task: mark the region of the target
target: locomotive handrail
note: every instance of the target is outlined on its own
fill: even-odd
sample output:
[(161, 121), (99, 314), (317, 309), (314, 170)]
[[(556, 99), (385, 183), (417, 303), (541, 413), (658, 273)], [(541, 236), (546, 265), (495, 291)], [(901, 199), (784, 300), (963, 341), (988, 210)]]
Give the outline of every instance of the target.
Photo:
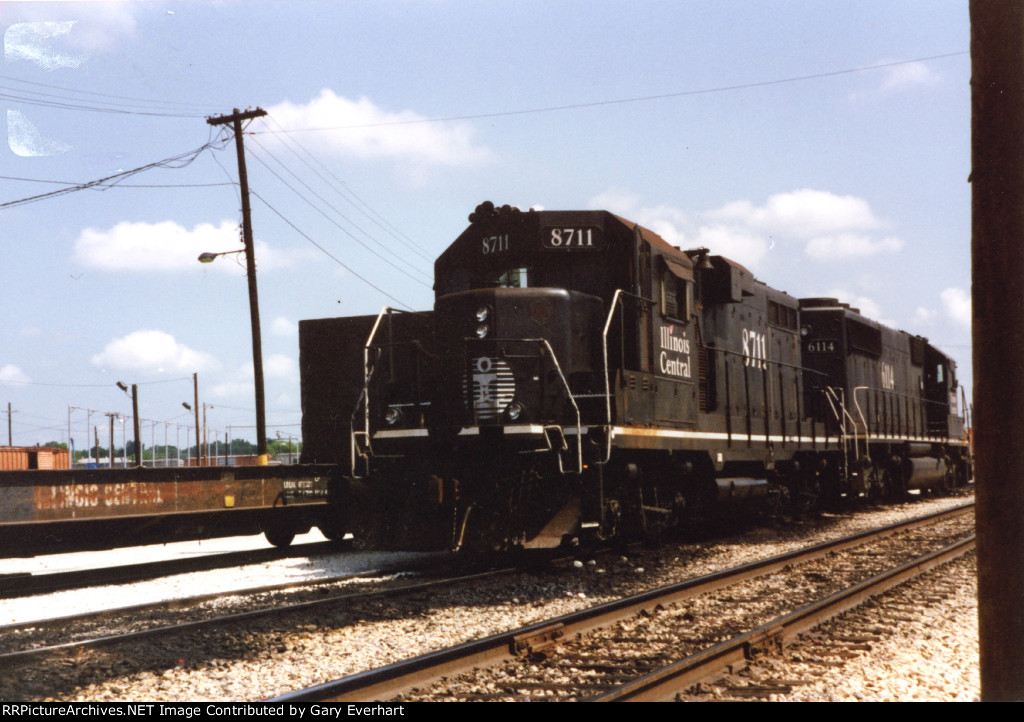
[[(567, 392), (568, 397), (574, 408), (576, 416), (577, 442), (577, 473), (582, 475), (583, 467), (582, 447), (583, 447), (581, 414), (570, 387), (568, 381), (565, 377), (554, 351), (547, 339), (542, 338), (535, 340), (544, 344), (559, 375)], [(560, 472), (563, 470), (560, 451), (558, 455)]]
[[(364, 366), (364, 385), (357, 399), (356, 405), (350, 417), (350, 468), (353, 478), (361, 478), (356, 475), (356, 458), (358, 445), (356, 441), (357, 436), (361, 434), (365, 437), (368, 451), (372, 454), (371, 439), (369, 432), (369, 421), (368, 417), (369, 401), (369, 383), (373, 375), (374, 368), (370, 367), (368, 373)], [(367, 415), (364, 430), (357, 431), (355, 421), (362, 403)], [(358, 456), (366, 458), (367, 454), (359, 452)], [(364, 365), (367, 359), (364, 354)]]
[(619, 289), (615, 289), (602, 334), (602, 346), (604, 369), (606, 416), (609, 433), (605, 433), (606, 445), (606, 451), (604, 459), (596, 462), (600, 464), (606, 463), (610, 460), (612, 443), (612, 435), (609, 430), (612, 424), (611, 393), (608, 358), (608, 336), (613, 318), (623, 296), (629, 296), (643, 302), (654, 304), (653, 300)]
[[(860, 411), (860, 405), (855, 393), (862, 390), (878, 392), (897, 399), (907, 399), (919, 405), (918, 412), (922, 414), (927, 414), (929, 405), (940, 407), (946, 405), (941, 401), (899, 392), (893, 389), (884, 389), (868, 386), (859, 386), (854, 388), (854, 402)], [(933, 438), (937, 436), (929, 431), (927, 417), (922, 417), (920, 429), (916, 434), (907, 432), (907, 436), (920, 436), (926, 438)], [(966, 409), (963, 416), (956, 417), (964, 421), (967, 428)], [(964, 387), (960, 387), (962, 394)]]
[[(379, 313), (372, 327), (368, 338), (364, 345), (364, 383), (352, 415), (350, 438), (350, 463), (352, 476), (356, 479), (356, 450), (357, 446), (356, 439), (357, 434), (362, 433), (367, 441), (367, 448), (370, 449), (370, 407), (369, 386), (376, 364), (370, 364), (370, 355), (373, 341), (385, 315), (394, 312), (404, 312), (399, 309), (393, 309), (385, 305)], [(358, 433), (355, 428), (355, 418), (359, 410), (360, 402), (364, 408), (364, 429)]]
[[(858, 386), (853, 388), (853, 398), (855, 408), (864, 426), (865, 442), (865, 448), (867, 453), (868, 440), (870, 435), (870, 428), (866, 418), (858, 400), (857, 395), (858, 391), (870, 388), (866, 386)], [(856, 432), (856, 424), (855, 426), (855, 434)]]
[(610, 430), (612, 422), (611, 401), (611, 392), (608, 361), (608, 346), (607, 339), (611, 324), (622, 295), (628, 293), (619, 288), (614, 293), (609, 312), (602, 333), (602, 344), (604, 371), (606, 409), (606, 424), (609, 430), (605, 435), (606, 451), (604, 458), (596, 463), (604, 464), (610, 460), (612, 442)]
[[(849, 475), (849, 464), (847, 444), (848, 437), (846, 419), (850, 421), (853, 427), (854, 454), (858, 460), (860, 457), (856, 421), (846, 408), (845, 401), (845, 392), (841, 399), (835, 389), (829, 386), (824, 388), (824, 393), (829, 404), (841, 427), (841, 437), (843, 449), (844, 467), (844, 473)], [(867, 451), (867, 430), (865, 430), (865, 454)], [(838, 409), (836, 407), (836, 403), (840, 404)]]
[[(544, 338), (497, 338), (487, 340), (491, 343), (512, 342), (543, 344), (547, 351), (563, 384), (568, 398), (574, 409), (576, 417), (577, 443), (577, 473), (582, 473), (583, 468), (582, 451), (582, 417), (571, 388), (562, 370), (556, 355), (548, 340)], [(559, 471), (564, 474), (562, 466), (561, 456), (559, 453)], [(544, 451), (553, 449), (549, 439), (549, 449), (544, 449)]]

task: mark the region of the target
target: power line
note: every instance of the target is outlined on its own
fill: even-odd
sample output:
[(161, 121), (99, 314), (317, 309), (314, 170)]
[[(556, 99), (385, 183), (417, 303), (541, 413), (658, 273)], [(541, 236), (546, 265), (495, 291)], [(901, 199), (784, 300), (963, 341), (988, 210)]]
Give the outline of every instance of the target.
[[(282, 132), (285, 137), (279, 141), (286, 148), (340, 197), (382, 230), (417, 255), (429, 263), (434, 260), (422, 251), (410, 238), (390, 224), (385, 218), (375, 211), (352, 190), (312, 153), (288, 133), (273, 116), (268, 116), (268, 120), (274, 123)], [(311, 161), (321, 168), (336, 183), (333, 183), (308, 162)], [(297, 146), (309, 160), (305, 159), (290, 144)]]
[(37, 105), (42, 108), (52, 108), (63, 111), (86, 111), (90, 113), (112, 113), (116, 115), (131, 116), (152, 116), (160, 118), (203, 118), (203, 114), (195, 113), (171, 113), (152, 111), (129, 110), (118, 108), (103, 108), (98, 105), (89, 105), (78, 102), (69, 102), (65, 100), (49, 100), (39, 99), (22, 95), (14, 95), (0, 92), (0, 98), (21, 102), (27, 105)]
[(188, 166), (204, 151), (216, 145), (220, 141), (210, 141), (202, 146), (186, 153), (115, 174), (89, 182), (83, 183), (42, 194), (0, 204), (1, 210), (55, 197), (90, 188), (107, 188), (117, 185), (117, 180), (130, 177), (139, 173), (156, 168), (165, 168), (180, 169)]
[[(203, 108), (213, 107), (200, 104), (177, 101), (149, 99), (74, 89), (64, 86), (36, 82), (0, 75), (0, 80), (38, 87), (60, 90), (62, 95), (49, 97), (64, 97), (67, 93), (132, 101), (137, 103), (150, 104), (158, 106), (179, 106), (183, 108), (192, 108), (198, 111)], [(51, 95), (49, 94), (37, 93), (41, 95)], [(22, 92), (33, 92), (31, 91), (18, 91)]]
[[(412, 275), (368, 246), (351, 232), (321, 210), (264, 162), (256, 152), (252, 156), (280, 181), (336, 227), (369, 252), (415, 282), (428, 288), (432, 287), (423, 280)], [(258, 141), (254, 141), (260, 148), (281, 165), (300, 183), (310, 192), (345, 220), (383, 249), (387, 251), (425, 278), (430, 279), (429, 275), (417, 268), (372, 237), (333, 206), (291, 171), (278, 159), (263, 147)]]
[[(216, 187), (235, 185), (235, 182), (223, 182), (221, 183), (185, 184), (137, 184), (115, 183), (105, 185), (102, 187), (115, 188), (179, 188)], [(7, 180), (57, 185), (72, 186), (83, 185), (79, 182), (61, 181), (42, 179), (8, 176), (0, 176), (0, 180)]]
[(328, 131), (458, 121), (544, 113), (635, 103), (707, 94), (726, 92), (793, 83), (857, 73), (965, 55), (970, 55), (965, 51), (919, 58), (814, 74), (770, 80), (644, 96), (525, 109), (466, 115), (391, 121), (384, 122), (310, 128), (290, 129), (286, 131), (254, 131), (254, 134), (265, 134)]
[(344, 268), (366, 284), (387, 298), (393, 301), (397, 304), (409, 310), (412, 308), (396, 298), (376, 285), (347, 265), (314, 240), (308, 235), (302, 231), (283, 215), (259, 194), (255, 191), (250, 190), (250, 193), (262, 202), (283, 221), (304, 238), (343, 268)]

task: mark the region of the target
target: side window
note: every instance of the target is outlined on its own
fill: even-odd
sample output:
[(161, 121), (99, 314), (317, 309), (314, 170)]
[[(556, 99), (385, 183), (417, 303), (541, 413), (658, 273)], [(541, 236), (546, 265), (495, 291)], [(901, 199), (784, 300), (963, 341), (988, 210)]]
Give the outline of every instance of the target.
[(693, 297), (693, 285), (687, 281), (681, 279), (666, 269), (662, 274), (661, 285), (661, 312), (663, 316), (685, 322), (689, 320)]

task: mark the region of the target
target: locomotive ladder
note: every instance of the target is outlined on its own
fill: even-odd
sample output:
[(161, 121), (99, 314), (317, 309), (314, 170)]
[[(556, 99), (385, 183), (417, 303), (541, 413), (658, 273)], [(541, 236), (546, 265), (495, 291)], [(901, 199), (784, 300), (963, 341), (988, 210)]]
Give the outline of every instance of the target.
[[(858, 423), (851, 413), (847, 410), (844, 391), (829, 386), (824, 388), (824, 394), (835, 417), (839, 424), (843, 451), (844, 475), (849, 478), (850, 469), (849, 448), (848, 442), (852, 437), (853, 445), (854, 463), (859, 462), (862, 457), (859, 450), (859, 444)], [(864, 420), (865, 457), (867, 456), (868, 446), (868, 433), (867, 422)], [(848, 431), (848, 422), (852, 430), (852, 434)]]
[[(356, 457), (366, 460), (373, 455), (371, 441), (372, 437), (370, 426), (370, 385), (373, 374), (376, 368), (376, 358), (371, 362), (371, 353), (375, 337), (385, 316), (398, 310), (385, 306), (379, 313), (364, 346), (364, 383), (351, 417), (350, 450), (351, 471), (353, 478), (360, 478), (356, 472)], [(356, 421), (362, 406), (363, 412), (363, 429), (357, 429)]]

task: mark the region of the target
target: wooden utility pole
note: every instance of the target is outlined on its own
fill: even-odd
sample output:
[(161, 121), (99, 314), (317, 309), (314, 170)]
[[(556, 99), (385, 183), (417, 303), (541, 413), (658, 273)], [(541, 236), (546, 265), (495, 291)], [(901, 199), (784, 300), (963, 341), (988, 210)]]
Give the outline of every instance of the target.
[(1018, 0), (971, 0), (972, 118), (972, 318), (975, 426), (980, 666), (982, 701), (1024, 701), (1024, 502), (1021, 481), (1024, 477), (1024, 423), (1019, 416), (1024, 405), (1024, 367), (1021, 362), (1024, 345), (1024, 5)]
[(138, 399), (137, 384), (132, 384), (131, 388), (133, 411), (133, 421), (135, 464), (137, 467), (143, 465), (143, 459), (141, 447), (141, 443), (140, 422), (138, 408)]
[(258, 305), (254, 250), (250, 214), (249, 193), (244, 155), (244, 148), (242, 132), (242, 120), (249, 120), (266, 115), (266, 111), (258, 108), (243, 112), (235, 108), (232, 114), (207, 119), (208, 124), (215, 125), (232, 124), (236, 143), (243, 222), (243, 239), (245, 250), (251, 319), (256, 415), (258, 464), (264, 465), (268, 464), (265, 419), (264, 384), (261, 345), (261, 338)]

